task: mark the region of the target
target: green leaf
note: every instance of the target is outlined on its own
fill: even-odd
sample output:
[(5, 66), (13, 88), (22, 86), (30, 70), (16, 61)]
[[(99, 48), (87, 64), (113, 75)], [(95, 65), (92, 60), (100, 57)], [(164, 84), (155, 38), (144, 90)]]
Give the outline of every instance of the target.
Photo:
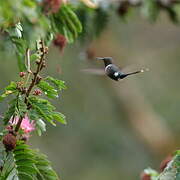
[(60, 33), (64, 35), (69, 43), (72, 43), (77, 38), (78, 34), (82, 32), (82, 27), (81, 23), (78, 18), (78, 17), (75, 13), (70, 6), (66, 5), (62, 5), (58, 13), (52, 15), (51, 18), (52, 19), (51, 24), (52, 28), (55, 33)]
[(62, 35), (63, 33), (69, 43), (73, 43), (74, 42), (74, 38), (72, 33), (68, 30), (68, 27), (67, 29), (65, 25), (63, 28), (63, 32)]
[(49, 76), (45, 79), (47, 80), (53, 84), (58, 90), (66, 89), (68, 87), (65, 86), (65, 82), (61, 80), (56, 79), (50, 76)]
[(63, 21), (64, 26), (65, 24), (66, 29), (68, 29), (72, 34), (74, 39), (76, 39), (78, 35), (78, 30), (75, 24), (74, 25), (74, 21), (71, 20), (73, 19), (70, 19), (68, 15), (64, 10), (62, 7), (61, 12), (61, 16), (60, 16), (62, 21)]
[(33, 111), (34, 109), (37, 115), (38, 115), (40, 119), (44, 119), (49, 122), (53, 125), (55, 126), (55, 123), (53, 121), (52, 113), (55, 109), (55, 107), (47, 100), (35, 97), (29, 97), (28, 100), (31, 105), (32, 105)]
[(11, 179), (15, 180), (19, 180), (18, 176), (17, 175), (17, 171), (15, 167), (14, 167), (8, 176), (6, 180), (13, 180)]
[(5, 89), (7, 91), (16, 91), (17, 85), (16, 83), (12, 81)]
[(10, 33), (10, 39), (14, 46), (17, 57), (18, 65), (19, 69), (21, 72), (26, 70), (25, 61), (25, 53), (28, 46), (27, 47), (27, 43), (24, 39), (13, 36), (12, 37)]
[[(20, 151), (17, 152), (16, 150), (16, 158), (17, 160), (23, 160), (24, 158), (27, 158), (26, 156), (26, 153), (17, 153), (20, 152)], [(33, 158), (33, 155), (31, 154), (31, 152), (25, 151), (28, 152), (28, 158), (31, 158), (32, 159)], [(22, 150), (21, 150), (22, 151)]]
[(27, 111), (27, 107), (25, 103), (24, 104), (24, 100), (22, 96), (20, 94), (17, 99), (17, 105), (16, 103), (17, 109), (17, 115), (20, 117), (24, 117), (24, 116)]
[(6, 155), (6, 158), (4, 160), (3, 168), (0, 174), (1, 179), (3, 180), (7, 179), (7, 178), (11, 172), (14, 168), (15, 167), (14, 158), (12, 152), (8, 152)]
[(65, 119), (65, 117), (62, 113), (58, 112), (53, 112), (53, 116), (54, 120), (55, 120), (61, 123), (66, 125), (67, 123)]
[(10, 105), (7, 111), (4, 116), (3, 120), (5, 125), (7, 124), (13, 115), (16, 115), (16, 110), (17, 112), (16, 106), (17, 100), (16, 99), (12, 99), (14, 100), (10, 101), (9, 105), (10, 103)]
[(19, 94), (16, 98), (9, 102), (9, 106), (10, 105), (7, 111), (4, 116), (3, 120), (5, 125), (8, 123), (11, 118), (16, 116), (20, 117), (24, 117), (24, 116), (27, 111), (27, 107), (23, 100), (22, 96), (20, 95)]
[(24, 71), (26, 70), (25, 63), (25, 57), (24, 52), (26, 51), (27, 45), (26, 41), (23, 39), (22, 38), (22, 33), (23, 29), (20, 22), (14, 25), (16, 26), (13, 28), (8, 29), (7, 32), (9, 33), (10, 39), (13, 44), (14, 45), (17, 57), (18, 64), (19, 68), (20, 71)]
[(30, 115), (31, 117), (35, 117), (35, 119), (34, 119), (39, 130), (38, 134), (39, 132), (40, 136), (42, 134), (40, 133), (46, 130), (45, 125), (45, 123), (41, 120), (45, 120), (49, 122), (53, 125), (55, 126), (54, 120), (55, 120), (63, 124), (66, 124), (65, 117), (64, 115), (58, 112), (55, 112), (55, 107), (47, 100), (39, 98), (32, 96), (30, 97), (29, 97), (28, 101), (32, 106), (32, 110), (30, 111)]
[(56, 173), (51, 166), (50, 162), (48, 161), (46, 156), (38, 151), (34, 151), (34, 155), (37, 163), (36, 164), (36, 168), (38, 169), (37, 178), (41, 180), (59, 180), (59, 179)]
[(57, 90), (47, 82), (43, 80), (41, 80), (37, 86), (43, 91), (46, 96), (47, 94), (47, 97), (52, 98), (57, 98), (58, 96)]
[(20, 174), (20, 178), (27, 176), (28, 178), (32, 178), (33, 180), (33, 175), (36, 175), (37, 172), (35, 164), (36, 162), (33, 152), (34, 151), (30, 149), (29, 146), (24, 143), (25, 142), (18, 141), (15, 150), (13, 151), (15, 163), (16, 165), (16, 169), (18, 173), (18, 177)]
[(41, 136), (42, 132), (45, 132), (46, 130), (46, 125), (42, 119), (38, 119), (36, 122), (36, 128), (39, 136)]
[(36, 53), (33, 54), (32, 53), (30, 57), (31, 61), (37, 61), (35, 60), (39, 59), (40, 55)]
[(37, 171), (34, 165), (34, 163), (30, 163), (26, 165), (27, 159), (24, 159), (24, 164), (20, 165), (19, 166), (17, 162), (16, 161), (17, 169), (20, 173), (35, 174), (36, 174)]
[(52, 28), (55, 33), (59, 33), (64, 35), (68, 42), (69, 43), (73, 43), (75, 39), (73, 32), (71, 32), (71, 29), (69, 29), (68, 25), (64, 18), (62, 16), (60, 12), (58, 14), (54, 14), (52, 18)]
[(16, 83), (12, 81), (5, 89), (5, 92), (1, 95), (0, 96), (0, 102), (6, 98), (7, 96), (17, 92), (17, 84)]
[(175, 8), (171, 7), (166, 7), (166, 10), (168, 14), (171, 21), (176, 24), (179, 22), (178, 13), (177, 13)]
[(4, 149), (3, 153), (1, 153), (3, 162), (3, 167), (1, 172), (0, 173), (0, 179), (3, 180), (59, 180), (59, 179), (56, 173), (53, 169), (50, 163), (45, 155), (40, 153), (39, 151), (30, 149), (29, 146), (22, 141), (17, 141), (17, 143), (16, 147), (14, 151), (6, 153)]
[(31, 164), (35, 163), (35, 160), (31, 159), (26, 157), (26, 161), (23, 160), (25, 159), (20, 159), (16, 160), (16, 165), (21, 166), (28, 166), (26, 167), (33, 165)]
[(19, 150), (23, 150), (28, 148), (29, 146), (27, 144), (23, 144), (22, 142), (21, 146), (16, 146), (16, 147), (15, 151)]
[(21, 171), (18, 175), (18, 179), (21, 180), (34, 180), (34, 178), (30, 175), (26, 173), (22, 172)]
[(54, 37), (53, 33), (49, 32), (48, 32), (46, 36), (45, 42), (46, 46), (48, 46), (49, 47), (54, 38)]
[(143, 0), (142, 7), (142, 12), (145, 17), (146, 17), (152, 22), (156, 21), (157, 18), (159, 13), (159, 9), (158, 4), (156, 0)]
[(82, 27), (81, 23), (78, 18), (78, 17), (75, 13), (70, 7), (71, 6), (63, 5), (61, 9), (62, 12), (64, 10), (67, 14), (69, 19), (71, 19), (71, 20), (74, 24), (77, 29), (77, 30), (80, 34), (82, 31)]

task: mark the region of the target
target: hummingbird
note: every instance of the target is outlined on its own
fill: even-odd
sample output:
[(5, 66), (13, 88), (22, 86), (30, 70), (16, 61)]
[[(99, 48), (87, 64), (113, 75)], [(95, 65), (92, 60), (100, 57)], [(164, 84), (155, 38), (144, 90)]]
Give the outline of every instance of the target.
[(128, 76), (144, 72), (144, 71), (148, 71), (148, 69), (143, 69), (136, 71), (128, 73), (126, 73), (122, 72), (120, 68), (116, 65), (113, 62), (113, 58), (111, 57), (98, 57), (95, 59), (99, 60), (103, 60), (104, 62), (105, 67), (104, 71), (105, 69), (105, 74), (110, 78), (116, 81), (121, 80), (119, 79), (123, 79)]

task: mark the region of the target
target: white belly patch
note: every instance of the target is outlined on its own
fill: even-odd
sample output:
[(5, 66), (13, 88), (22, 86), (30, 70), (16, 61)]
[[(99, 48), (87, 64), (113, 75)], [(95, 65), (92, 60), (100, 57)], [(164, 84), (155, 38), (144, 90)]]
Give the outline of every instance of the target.
[(115, 72), (114, 75), (116, 77), (120, 74), (117, 72)]

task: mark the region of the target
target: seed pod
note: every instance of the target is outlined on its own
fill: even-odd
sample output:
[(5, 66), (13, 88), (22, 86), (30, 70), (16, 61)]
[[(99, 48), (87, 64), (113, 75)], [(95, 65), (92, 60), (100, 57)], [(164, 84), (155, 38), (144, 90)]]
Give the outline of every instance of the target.
[(43, 0), (43, 6), (45, 13), (57, 13), (59, 10), (62, 4), (62, 0)]
[(20, 72), (19, 75), (21, 78), (25, 76), (26, 74), (26, 72)]
[(34, 89), (33, 95), (34, 95), (38, 96), (42, 94), (42, 91), (40, 89), (36, 89), (35, 91)]
[(3, 137), (3, 143), (5, 147), (6, 151), (13, 151), (11, 150), (15, 149), (16, 145), (16, 137), (11, 133), (7, 134)]
[(61, 34), (58, 34), (55, 39), (54, 41), (54, 45), (60, 48), (58, 49), (62, 52), (65, 47), (67, 43), (67, 41), (65, 37)]

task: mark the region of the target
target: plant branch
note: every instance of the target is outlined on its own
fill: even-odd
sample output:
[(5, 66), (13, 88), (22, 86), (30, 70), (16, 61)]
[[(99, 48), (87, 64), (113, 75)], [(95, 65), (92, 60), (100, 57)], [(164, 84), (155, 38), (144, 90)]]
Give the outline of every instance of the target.
[(31, 83), (28, 89), (26, 94), (26, 98), (25, 103), (27, 102), (27, 98), (29, 97), (31, 91), (36, 84), (38, 75), (41, 70), (42, 70), (43, 66), (43, 62), (45, 61), (46, 49), (46, 48), (43, 41), (41, 39), (41, 43), (40, 41), (41, 45), (42, 43), (41, 54), (42, 52), (40, 60), (38, 63), (37, 69), (36, 72), (32, 73), (34, 74), (34, 78), (33, 78)]
[(23, 119), (23, 117), (21, 115), (20, 117), (17, 124), (15, 128), (15, 132), (18, 132)]
[[(39, 40), (41, 41), (39, 42), (41, 45), (40, 51), (41, 55), (40, 59), (37, 63), (37, 68), (35, 72), (33, 74), (34, 76), (25, 94), (25, 98), (24, 102), (27, 106), (28, 110), (29, 108), (28, 98), (33, 88), (39, 81), (39, 79), (38, 79), (40, 71), (42, 70), (45, 64), (45, 56), (47, 53), (47, 48), (46, 48), (44, 43), (43, 40)], [(15, 128), (15, 132), (18, 132), (23, 119), (22, 115), (19, 119), (17, 124)]]

